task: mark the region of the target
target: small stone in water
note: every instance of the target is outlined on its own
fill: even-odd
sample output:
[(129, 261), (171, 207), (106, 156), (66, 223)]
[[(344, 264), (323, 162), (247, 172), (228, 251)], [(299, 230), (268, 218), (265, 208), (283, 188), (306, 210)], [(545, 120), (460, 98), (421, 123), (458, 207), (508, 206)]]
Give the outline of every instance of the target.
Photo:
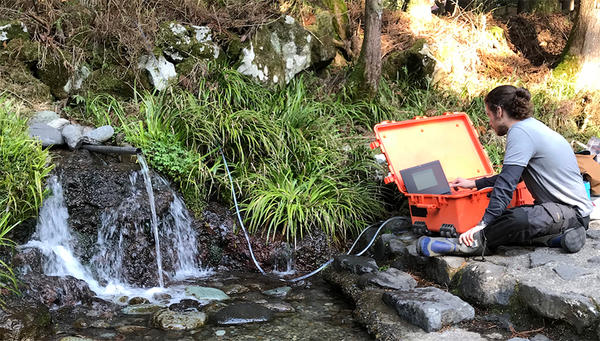
[(131, 305), (146, 304), (150, 303), (148, 299), (141, 297), (133, 297), (135, 298), (131, 298), (128, 303)]
[(222, 336), (226, 334), (226, 331), (224, 330), (219, 330), (214, 333), (218, 336)]
[(89, 325), (88, 321), (82, 318), (80, 318), (73, 323), (73, 327), (79, 329), (84, 329), (89, 327)]

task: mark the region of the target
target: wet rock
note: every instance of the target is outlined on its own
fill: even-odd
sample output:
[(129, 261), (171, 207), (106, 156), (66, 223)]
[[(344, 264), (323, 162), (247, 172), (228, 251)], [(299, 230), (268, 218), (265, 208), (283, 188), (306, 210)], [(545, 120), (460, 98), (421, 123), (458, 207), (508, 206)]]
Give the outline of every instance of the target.
[(590, 269), (580, 267), (572, 265), (560, 265), (553, 269), (563, 280), (570, 281), (578, 277), (593, 273)]
[(550, 253), (546, 250), (542, 249), (538, 249), (530, 254), (530, 264), (531, 268), (532, 268), (548, 264), (549, 263), (564, 263), (569, 261), (568, 257), (558, 254), (554, 253)]
[(23, 292), (28, 296), (34, 298), (43, 303), (50, 308), (57, 308), (65, 306), (74, 306), (80, 302), (89, 299), (96, 294), (91, 290), (85, 281), (69, 276), (62, 277), (54, 276), (47, 276), (35, 273), (31, 273), (22, 277), (22, 281), (27, 284), (27, 288)]
[(223, 287), (222, 289), (227, 295), (238, 294), (242, 294), (250, 291), (251, 290), (247, 287), (237, 284), (231, 284), (233, 285), (228, 285)]
[(70, 336), (68, 337), (64, 337), (59, 340), (61, 341), (99, 341), (96, 339), (81, 337)]
[(283, 299), (286, 301), (299, 301), (304, 300), (306, 299), (306, 295), (303, 293), (290, 293)]
[(169, 310), (177, 312), (196, 312), (200, 311), (203, 305), (199, 302), (195, 300), (189, 299), (183, 299), (178, 303), (174, 303), (169, 306)]
[(153, 295), (153, 299), (162, 303), (165, 303), (169, 301), (172, 297), (170, 294), (164, 293), (154, 293)]
[(463, 298), (469, 301), (488, 306), (491, 305), (508, 305), (511, 297), (515, 291), (516, 282), (514, 278), (506, 274), (505, 267), (496, 265), (488, 262), (482, 262), (480, 263), (472, 263), (461, 269), (459, 276), (455, 276), (461, 280), (455, 285), (460, 291)]
[(264, 296), (261, 292), (257, 292), (253, 291), (251, 292), (249, 292), (242, 294), (239, 296), (238, 297), (239, 300), (250, 301), (257, 301), (265, 299), (265, 294)]
[(101, 320), (95, 320), (90, 322), (89, 326), (95, 328), (106, 329), (111, 327), (111, 325), (105, 321)]
[(263, 294), (270, 297), (283, 298), (287, 296), (291, 290), (293, 288), (285, 286), (287, 287), (281, 287), (268, 290), (262, 292), (262, 294)]
[(274, 313), (270, 310), (257, 304), (251, 303), (242, 303), (231, 305), (222, 309), (213, 315), (214, 322), (220, 325), (236, 325), (269, 321), (274, 317)]
[(131, 298), (128, 302), (129, 305), (134, 305), (147, 304), (151, 302), (146, 298), (142, 297), (141, 297), (133, 297), (135, 298)]
[(129, 315), (150, 315), (164, 308), (165, 307), (161, 305), (149, 304), (141, 304), (139, 305), (134, 305), (128, 306), (122, 309), (122, 313)]
[(105, 126), (100, 127), (93, 130), (89, 132), (85, 133), (83, 137), (96, 142), (101, 143), (108, 141), (112, 137), (114, 133), (114, 129), (113, 127), (109, 125), (105, 125)]
[(539, 334), (530, 339), (532, 341), (553, 341), (544, 335), (540, 334)]
[(213, 314), (219, 311), (225, 307), (227, 306), (227, 305), (221, 302), (213, 302), (207, 305), (202, 308), (202, 311), (208, 314)]
[(82, 127), (78, 125), (66, 125), (62, 131), (62, 135), (70, 149), (76, 149), (80, 146), (82, 137)]
[(385, 292), (382, 297), (383, 301), (398, 313), (400, 317), (422, 328), (428, 332), (440, 330), (444, 325), (457, 323), (474, 318), (474, 309), (469, 305), (456, 296), (433, 287), (427, 287), (425, 288), (418, 288), (402, 291)]
[(85, 329), (91, 326), (88, 320), (83, 318), (79, 318), (81, 319), (77, 319), (73, 324), (73, 327), (77, 329)]
[(186, 295), (195, 297), (199, 300), (210, 301), (217, 301), (230, 300), (230, 297), (222, 291), (218, 289), (207, 287), (194, 286), (190, 286), (185, 289)]
[(361, 275), (367, 273), (373, 272), (378, 270), (378, 267), (376, 261), (370, 258), (366, 257), (362, 257), (350, 255), (340, 255), (334, 258), (333, 267), (338, 271), (347, 271), (353, 274)]
[(3, 340), (40, 340), (48, 336), (53, 334), (52, 327), (52, 321), (48, 307), (38, 302), (31, 300), (11, 299), (6, 302), (0, 310), (0, 338)]
[(379, 271), (365, 274), (360, 276), (357, 283), (359, 287), (364, 288), (371, 284), (373, 284), (383, 288), (396, 290), (413, 288), (417, 286), (416, 280), (409, 274), (394, 268), (390, 268), (383, 272)]
[(202, 312), (176, 312), (165, 309), (157, 312), (152, 316), (151, 323), (154, 327), (164, 330), (192, 330), (200, 328), (206, 323), (207, 315)]
[(37, 137), (42, 143), (42, 147), (48, 147), (54, 145), (60, 145), (64, 144), (64, 140), (62, 134), (56, 129), (45, 124), (39, 123), (35, 123), (29, 126), (29, 137)]
[(17, 271), (20, 275), (25, 276), (30, 272), (39, 273), (43, 273), (42, 262), (42, 258), (43, 256), (40, 250), (36, 248), (20, 248), (20, 252), (17, 253), (13, 258), (13, 269)]
[(598, 320), (599, 313), (593, 301), (589, 298), (578, 294), (554, 292), (540, 284), (532, 283), (520, 283), (518, 293), (519, 298), (524, 304), (532, 309), (539, 315), (544, 317), (566, 321), (573, 325), (580, 334), (583, 329), (592, 325)]
[(130, 333), (132, 333), (139, 332), (140, 330), (144, 330), (148, 328), (144, 326), (132, 325), (127, 325), (125, 326), (119, 326), (115, 328), (117, 332), (125, 334)]
[(32, 125), (37, 123), (46, 124), (46, 125), (55, 120), (59, 119), (60, 115), (53, 111), (40, 111), (35, 113), (32, 117), (28, 119), (28, 125)]
[(117, 304), (119, 304), (124, 305), (128, 303), (129, 299), (129, 297), (127, 296), (123, 296), (119, 297), (115, 300)]
[(282, 302), (266, 302), (264, 303), (260, 303), (261, 305), (275, 313), (294, 313), (295, 309), (290, 304)]

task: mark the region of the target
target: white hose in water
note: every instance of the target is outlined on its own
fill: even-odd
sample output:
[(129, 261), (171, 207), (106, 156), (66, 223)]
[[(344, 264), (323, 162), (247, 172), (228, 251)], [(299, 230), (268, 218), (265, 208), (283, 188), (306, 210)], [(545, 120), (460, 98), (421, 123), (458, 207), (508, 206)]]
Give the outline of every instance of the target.
[[(219, 147), (231, 185), (232, 194), (236, 210), (236, 213), (248, 244), (249, 249), (253, 262), (262, 274), (267, 276), (270, 275), (266, 273), (258, 263), (253, 252), (249, 237), (244, 226), (239, 210), (232, 177), (229, 170), (223, 151)], [(312, 272), (296, 278), (288, 279), (278, 278), (279, 280), (292, 283), (306, 279), (320, 272), (321, 271), (334, 261), (334, 257), (320, 267)], [(384, 226), (391, 221), (399, 219), (406, 220), (409, 218), (403, 217), (392, 217), (381, 224), (368, 245), (360, 252), (355, 256), (360, 256), (369, 249)], [(356, 239), (346, 255), (349, 255), (352, 250), (360, 239), (361, 236), (370, 228), (378, 224), (372, 224), (363, 230)]]

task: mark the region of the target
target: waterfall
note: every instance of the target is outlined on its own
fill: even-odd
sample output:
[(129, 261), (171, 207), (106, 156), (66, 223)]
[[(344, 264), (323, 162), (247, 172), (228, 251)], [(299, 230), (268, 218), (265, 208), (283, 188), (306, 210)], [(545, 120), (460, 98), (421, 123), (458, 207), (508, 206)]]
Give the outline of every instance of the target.
[(97, 292), (102, 291), (98, 282), (93, 277), (90, 271), (82, 265), (80, 261), (73, 255), (73, 244), (76, 242), (71, 233), (68, 223), (68, 211), (64, 204), (63, 190), (61, 185), (56, 176), (51, 176), (48, 180), (48, 186), (51, 191), (52, 195), (45, 199), (40, 210), (36, 231), (33, 236), (32, 240), (22, 247), (36, 247), (46, 256), (47, 260), (43, 265), (44, 273), (48, 275), (59, 276), (70, 275), (79, 279), (85, 280), (93, 291)]
[(162, 265), (162, 259), (160, 249), (160, 241), (156, 211), (154, 198), (151, 180), (148, 166), (143, 155), (139, 154), (138, 153), (137, 157), (142, 169), (142, 174), (145, 180), (146, 188), (148, 194), (151, 211), (151, 222), (155, 240), (156, 258), (157, 263), (158, 267), (158, 272), (159, 284), (160, 288), (164, 288), (164, 283)]
[[(132, 236), (144, 233), (143, 225), (137, 224), (123, 224), (119, 219), (131, 212), (139, 211), (144, 202), (139, 200), (144, 190), (136, 186), (138, 175), (143, 175), (148, 185), (150, 181), (147, 166), (138, 172), (132, 172), (129, 177), (131, 184), (131, 192), (120, 204), (118, 208), (108, 209), (101, 213), (96, 244), (89, 265), (85, 265), (74, 255), (78, 242), (68, 224), (69, 215), (65, 205), (62, 186), (57, 176), (53, 176), (48, 179), (48, 186), (52, 194), (45, 199), (41, 208), (35, 233), (27, 244), (21, 248), (34, 247), (40, 249), (45, 256), (43, 270), (46, 275), (65, 276), (69, 275), (86, 281), (94, 292), (100, 296), (133, 294), (151, 297), (152, 293), (163, 290), (164, 284), (160, 275), (160, 287), (141, 292), (133, 287), (122, 275), (128, 264), (124, 264), (126, 243), (132, 243)], [(156, 209), (151, 205), (152, 219), (152, 229), (158, 250), (159, 239), (167, 253), (164, 257), (173, 267), (172, 278), (178, 280), (194, 277), (202, 277), (212, 273), (210, 269), (202, 269), (198, 257), (197, 233), (193, 227), (193, 221), (182, 200), (173, 191), (173, 200), (170, 204), (169, 213), (159, 220), (156, 216)], [(162, 274), (162, 260), (159, 252), (157, 258), (159, 274)], [(156, 181), (168, 189), (166, 180), (156, 176)], [(149, 196), (153, 205), (153, 195), (150, 191)]]

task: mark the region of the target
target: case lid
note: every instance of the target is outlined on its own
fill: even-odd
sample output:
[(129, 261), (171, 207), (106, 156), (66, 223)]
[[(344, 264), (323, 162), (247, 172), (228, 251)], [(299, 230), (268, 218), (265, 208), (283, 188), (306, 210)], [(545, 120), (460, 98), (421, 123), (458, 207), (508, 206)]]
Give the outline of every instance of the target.
[(478, 135), (466, 113), (447, 113), (441, 116), (429, 117), (416, 117), (412, 120), (397, 122), (386, 121), (374, 126), (374, 131), (378, 140), (370, 144), (372, 149), (380, 147), (382, 152), (386, 155), (390, 171), (392, 175), (385, 179), (386, 184), (395, 180), (400, 190), (404, 190), (400, 170), (426, 163), (439, 160), (449, 182), (457, 177), (470, 178), (477, 178), (493, 175), (493, 167), (479, 140)]

